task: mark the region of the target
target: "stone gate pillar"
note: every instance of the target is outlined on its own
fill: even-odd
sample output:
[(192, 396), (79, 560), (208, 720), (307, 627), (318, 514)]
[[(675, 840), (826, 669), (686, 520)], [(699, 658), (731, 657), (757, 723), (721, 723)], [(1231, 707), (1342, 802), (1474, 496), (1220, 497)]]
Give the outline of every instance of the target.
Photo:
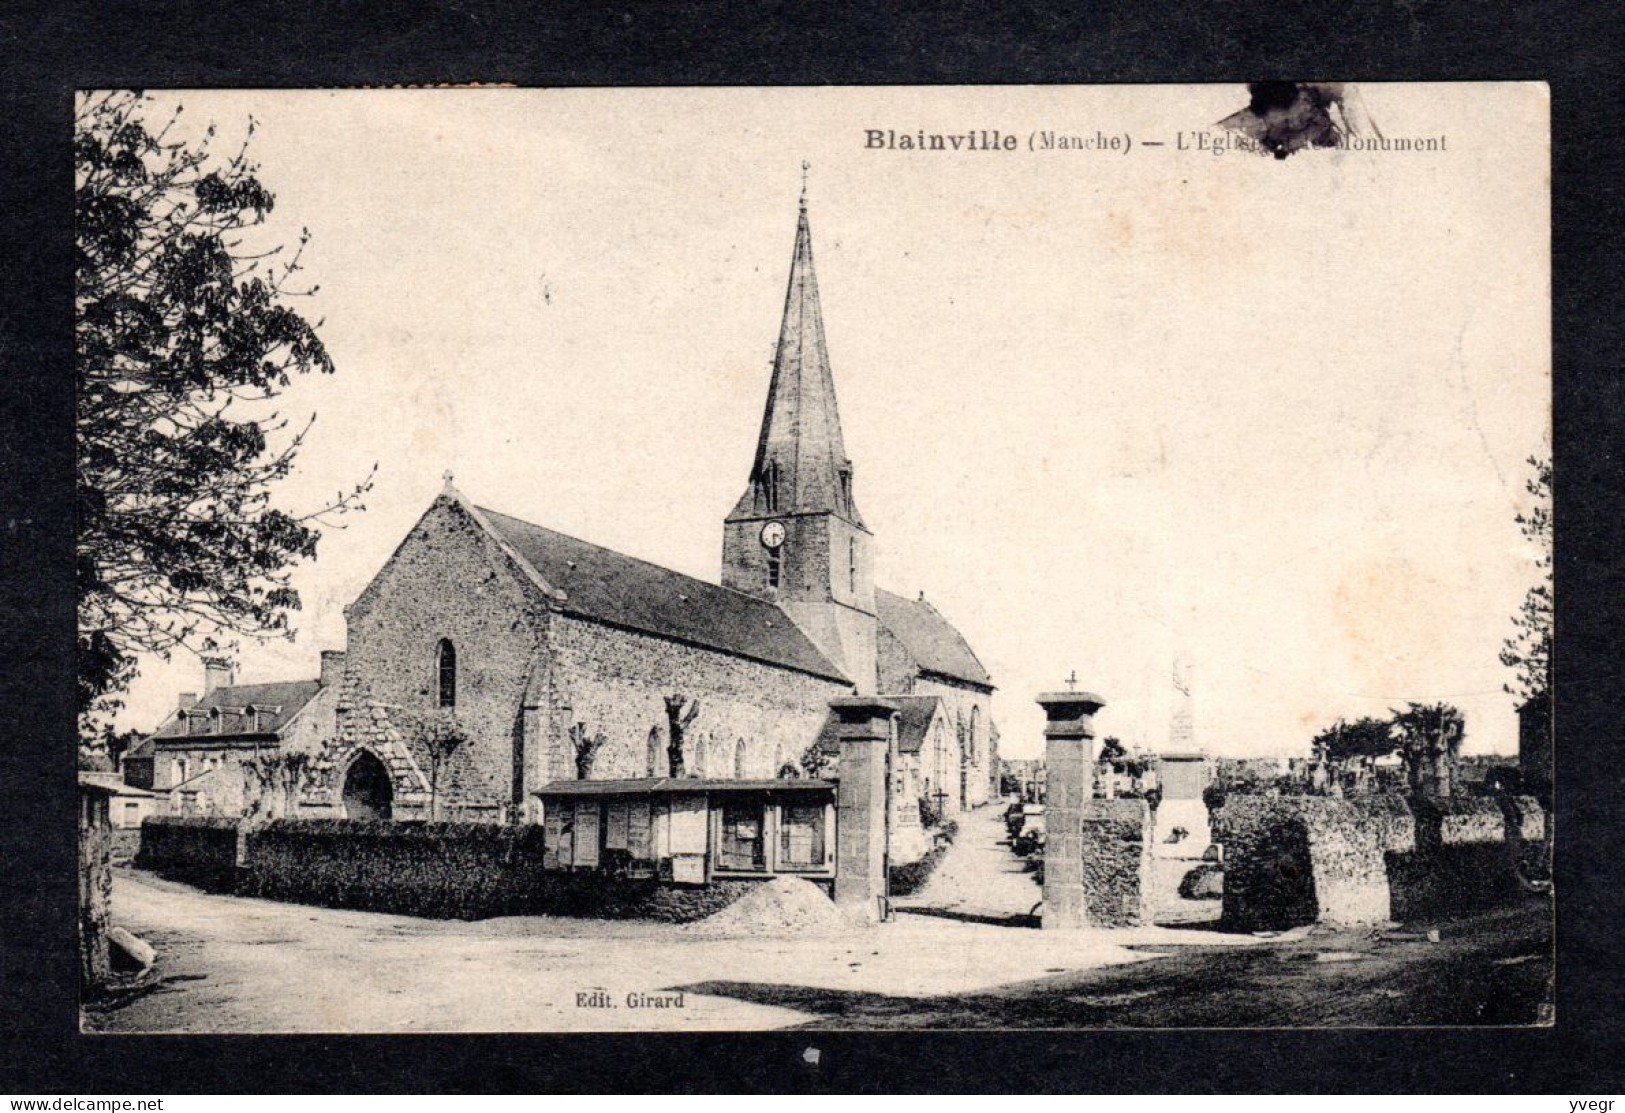
[(1046, 929), (1075, 929), (1087, 926), (1088, 918), (1084, 882), (1083, 812), (1093, 793), (1093, 716), (1105, 703), (1099, 696), (1086, 692), (1063, 691), (1040, 694), (1037, 699), (1047, 716), (1045, 762), (1047, 782), (1042, 927)]
[(898, 705), (875, 697), (845, 697), (830, 701), (839, 718), (839, 761), (838, 765), (835, 902), (873, 921), (881, 916), (881, 899), (887, 893), (886, 810), (888, 793), (887, 758), (892, 719)]

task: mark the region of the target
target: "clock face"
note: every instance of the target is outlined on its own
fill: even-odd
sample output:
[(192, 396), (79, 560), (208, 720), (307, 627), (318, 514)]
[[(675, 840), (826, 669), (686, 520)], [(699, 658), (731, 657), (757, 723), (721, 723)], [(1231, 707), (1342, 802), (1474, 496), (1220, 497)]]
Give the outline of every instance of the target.
[(785, 537), (785, 529), (781, 522), (769, 522), (763, 528), (760, 536), (761, 542), (767, 549), (777, 549), (783, 544)]

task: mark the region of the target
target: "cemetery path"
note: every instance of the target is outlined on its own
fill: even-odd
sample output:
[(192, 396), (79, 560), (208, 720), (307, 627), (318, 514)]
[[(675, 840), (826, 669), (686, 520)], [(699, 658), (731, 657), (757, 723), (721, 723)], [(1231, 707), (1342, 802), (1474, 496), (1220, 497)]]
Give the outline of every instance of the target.
[(1012, 854), (1003, 820), (1004, 807), (1002, 801), (961, 814), (958, 835), (921, 891), (911, 896), (895, 898), (894, 905), (898, 910), (982, 923), (1026, 924), (1043, 894), (1026, 862)]

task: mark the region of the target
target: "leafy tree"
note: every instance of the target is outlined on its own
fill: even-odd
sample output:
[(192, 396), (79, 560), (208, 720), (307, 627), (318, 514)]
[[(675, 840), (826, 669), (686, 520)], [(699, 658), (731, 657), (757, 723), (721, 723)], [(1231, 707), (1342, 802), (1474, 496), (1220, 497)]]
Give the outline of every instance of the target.
[(1553, 629), (1553, 522), (1551, 506), (1551, 460), (1532, 457), (1527, 461), (1534, 470), (1534, 476), (1526, 481), (1526, 489), (1534, 500), (1529, 511), (1516, 516), (1516, 521), (1537, 552), (1538, 582), (1530, 587), (1518, 613), (1513, 616), (1514, 633), (1505, 640), (1500, 655), (1501, 662), (1516, 672), (1515, 681), (1504, 686), (1507, 692), (1516, 696), (1521, 703), (1549, 694), (1551, 681), (1551, 652)]
[(1400, 751), (1405, 763), (1408, 781), (1412, 790), (1437, 795), (1448, 795), (1452, 792), (1451, 774), (1457, 762), (1465, 735), (1465, 721), (1461, 711), (1445, 703), (1429, 705), (1410, 703), (1404, 712), (1394, 711), (1393, 725), (1401, 740)]
[(1339, 766), (1364, 758), (1385, 756), (1399, 749), (1400, 741), (1391, 722), (1363, 716), (1351, 723), (1340, 719), (1313, 739), (1312, 746), (1317, 759)]
[(322, 521), (360, 506), (371, 478), (312, 512), (297, 516), (271, 504), (270, 488), (290, 473), (309, 424), (292, 433), (271, 402), (300, 374), (333, 372), (333, 363), (313, 327), (287, 301), (315, 291), (295, 288), (306, 232), (290, 253), (281, 245), (254, 243), (275, 201), (243, 147), (230, 156), (216, 153), (212, 126), (194, 143), (172, 138), (181, 109), (160, 126), (148, 126), (149, 100), (135, 92), (85, 94), (77, 104), (74, 139), (76, 264), (78, 706), (82, 738), (106, 733), (144, 653), (166, 658), (178, 647), (204, 653), (231, 636), (290, 636), (289, 617), (300, 602), (287, 577), (293, 563), (314, 556)]
[(1100, 754), (1097, 758), (1098, 762), (1109, 764), (1115, 767), (1128, 757), (1127, 750), (1119, 739), (1114, 736), (1107, 736), (1102, 743)]
[(836, 763), (835, 757), (827, 752), (815, 741), (804, 750), (799, 759), (800, 772), (802, 776), (811, 779), (820, 779), (833, 770)]

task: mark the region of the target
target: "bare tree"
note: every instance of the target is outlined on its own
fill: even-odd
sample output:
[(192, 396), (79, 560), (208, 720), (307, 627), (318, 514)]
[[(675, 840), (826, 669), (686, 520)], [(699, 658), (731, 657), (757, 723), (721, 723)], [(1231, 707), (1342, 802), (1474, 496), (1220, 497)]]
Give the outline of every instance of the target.
[(601, 731), (589, 736), (585, 723), (578, 722), (569, 728), (569, 736), (571, 740), (577, 778), (584, 781), (590, 778), (597, 753), (607, 740)]
[[(251, 810), (257, 813), (268, 797), (280, 800), (282, 817), (294, 814), (298, 794), (311, 782), (314, 772), (313, 756), (307, 752), (276, 749), (257, 752), (241, 764), (246, 787), (254, 797)], [(268, 818), (277, 818), (275, 813)]]
[(429, 758), (430, 772), (430, 822), (438, 822), (440, 818), (440, 794), (441, 780), (455, 754), (467, 741), (467, 736), (460, 723), (448, 712), (439, 712), (427, 718), (419, 725), (418, 738)]
[(669, 730), (667, 751), (668, 755), (669, 775), (674, 778), (681, 778), (684, 774), (685, 765), (684, 754), (684, 741), (686, 732), (699, 713), (700, 705), (698, 700), (690, 701), (682, 693), (664, 697)]

